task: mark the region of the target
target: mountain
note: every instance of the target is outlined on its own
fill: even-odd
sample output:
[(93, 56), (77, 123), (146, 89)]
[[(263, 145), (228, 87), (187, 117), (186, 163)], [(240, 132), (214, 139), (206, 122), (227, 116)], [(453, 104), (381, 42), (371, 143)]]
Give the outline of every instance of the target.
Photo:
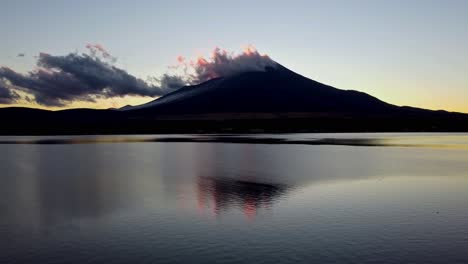
[(77, 109), (58, 111), (50, 111), (22, 108), (10, 108), (0, 109), (0, 119), (4, 125), (1, 134), (77, 134), (192, 133), (297, 132), (370, 132), (385, 131), (389, 132), (412, 131), (468, 131), (468, 114), (444, 112), (408, 107), (402, 107), (390, 104), (362, 92), (338, 89), (307, 78), (291, 71), (278, 64), (277, 67), (268, 67), (263, 71), (246, 72), (231, 76), (213, 79), (197, 85), (183, 87), (175, 91), (146, 104), (106, 110)]
[(311, 80), (289, 70), (279, 64), (277, 68), (268, 68), (263, 72), (248, 72), (228, 77), (214, 79), (198, 85), (184, 87), (144, 105), (124, 109), (140, 114), (145, 114), (149, 113), (161, 115), (232, 113), (387, 113), (398, 109), (398, 107), (388, 104), (362, 92), (350, 90), (342, 90)]

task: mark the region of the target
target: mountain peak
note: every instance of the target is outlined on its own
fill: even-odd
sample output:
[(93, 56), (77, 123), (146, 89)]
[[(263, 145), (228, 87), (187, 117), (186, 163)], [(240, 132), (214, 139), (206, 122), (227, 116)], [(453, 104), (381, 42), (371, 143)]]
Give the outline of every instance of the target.
[(314, 81), (296, 73), (275, 62), (274, 66), (265, 66), (263, 71), (247, 71), (225, 77), (215, 78), (197, 85), (187, 86), (159, 98), (149, 103), (128, 110), (148, 111), (157, 114), (167, 115), (178, 114), (243, 113), (287, 113), (324, 112), (328, 113), (381, 112), (395, 107), (362, 92), (342, 90)]

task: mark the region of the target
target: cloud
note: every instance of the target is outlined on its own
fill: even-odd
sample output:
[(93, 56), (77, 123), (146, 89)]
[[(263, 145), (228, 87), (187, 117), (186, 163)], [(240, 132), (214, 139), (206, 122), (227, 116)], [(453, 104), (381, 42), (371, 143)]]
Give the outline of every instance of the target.
[[(0, 67), (0, 79), (7, 80), (16, 88), (34, 96), (36, 103), (47, 106), (65, 106), (73, 101), (89, 101), (93, 102), (98, 98), (122, 97), (127, 95), (144, 96), (149, 96), (153, 97), (162, 95), (170, 90), (162, 88), (144, 81), (111, 64), (105, 60), (111, 55), (104, 56), (102, 58), (91, 52), (91, 54), (81, 54), (73, 53), (63, 56), (54, 56), (49, 54), (43, 53), (39, 55), (37, 63), (38, 69), (25, 74), (18, 73), (7, 67)], [(104, 51), (93, 46), (98, 53)]]
[[(101, 44), (89, 44), (85, 46), (90, 52), (81, 54), (72, 53), (62, 56), (58, 56), (42, 53), (37, 58), (37, 68), (25, 74), (17, 72), (7, 67), (0, 67), (0, 103), (4, 104), (15, 102), (21, 99), (29, 102), (34, 101), (41, 105), (63, 107), (74, 101), (83, 101), (94, 102), (98, 99), (128, 96), (142, 96), (157, 97), (187, 85), (192, 85), (204, 82), (213, 78), (226, 77), (249, 71), (264, 71), (268, 67), (274, 67), (278, 64), (265, 55), (260, 54), (253, 46), (246, 47), (242, 53), (236, 54), (217, 48), (213, 50), (209, 58), (199, 57), (195, 60), (189, 60), (181, 56), (177, 57), (178, 65), (174, 68), (179, 73), (167, 73), (157, 77), (152, 77), (145, 81), (134, 76), (115, 65), (116, 58), (111, 55)], [(21, 98), (15, 90), (25, 92), (25, 97)]]
[(11, 104), (16, 102), (21, 98), (19, 94), (15, 91), (7, 87), (6, 83), (0, 80), (0, 104)]
[(180, 88), (188, 84), (184, 79), (179, 76), (175, 75), (163, 74), (161, 78), (157, 79), (160, 83), (162, 89), (168, 90), (172, 90)]
[(97, 56), (99, 52), (105, 59), (109, 59), (112, 63), (114, 63), (117, 61), (117, 58), (111, 55), (102, 45), (98, 44), (87, 44), (86, 47), (90, 52), (93, 57)]
[(214, 78), (223, 77), (227, 77), (245, 72), (260, 71), (264, 71), (269, 67), (275, 68), (279, 65), (268, 56), (260, 54), (254, 46), (250, 45), (244, 48), (243, 52), (239, 54), (231, 53), (225, 50), (216, 47), (209, 58), (201, 56), (194, 60), (187, 61), (185, 57), (181, 56), (177, 56), (178, 67), (183, 69), (184, 74), (180, 75), (179, 77), (189, 84), (196, 84), (204, 82)]
[(16, 55), (18, 56), (16, 57), (25, 57), (25, 53), (20, 53)]

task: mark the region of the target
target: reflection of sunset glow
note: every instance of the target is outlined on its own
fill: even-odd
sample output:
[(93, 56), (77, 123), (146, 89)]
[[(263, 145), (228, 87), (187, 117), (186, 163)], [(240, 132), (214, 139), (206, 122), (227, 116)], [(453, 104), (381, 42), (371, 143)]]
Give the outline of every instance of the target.
[(255, 218), (257, 210), (256, 206), (254, 201), (248, 198), (249, 199), (246, 199), (243, 210), (244, 210), (244, 213), (247, 218), (247, 219), (252, 220)]
[(196, 192), (197, 200), (197, 208), (199, 213), (202, 214), (204, 213), (205, 204), (205, 200), (199, 190), (197, 188), (197, 194)]
[(231, 209), (236, 208), (242, 212), (248, 220), (254, 220), (259, 208), (269, 209), (272, 202), (286, 191), (286, 186), (242, 181), (224, 178), (206, 177), (199, 177), (197, 181), (197, 187), (196, 191), (197, 197), (197, 208), (201, 215), (208, 209), (215, 217)]

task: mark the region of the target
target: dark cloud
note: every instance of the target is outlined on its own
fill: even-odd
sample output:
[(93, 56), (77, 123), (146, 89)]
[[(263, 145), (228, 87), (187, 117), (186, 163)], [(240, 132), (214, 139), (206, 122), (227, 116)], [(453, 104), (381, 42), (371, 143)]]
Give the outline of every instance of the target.
[(201, 83), (214, 78), (229, 76), (249, 71), (263, 71), (268, 67), (274, 67), (278, 64), (265, 55), (261, 55), (252, 45), (248, 47), (240, 54), (233, 54), (217, 48), (213, 51), (211, 57), (207, 59), (200, 57), (196, 60), (188, 61), (180, 55), (177, 59), (179, 64), (176, 68), (183, 69), (181, 74), (171, 74), (167, 73), (158, 78), (151, 78), (145, 81), (134, 76), (114, 65), (116, 58), (99, 44), (87, 44), (88, 54), (71, 53), (63, 56), (58, 56), (42, 53), (37, 57), (37, 69), (25, 74), (19, 73), (7, 67), (0, 67), (0, 84), (10, 84), (1, 86), (0, 103), (10, 103), (21, 99), (14, 89), (22, 91), (26, 94), (22, 99), (29, 102), (34, 101), (39, 104), (47, 106), (65, 106), (74, 101), (87, 101), (94, 102), (100, 98), (122, 97), (127, 95), (156, 97), (175, 90), (183, 86)]
[(95, 55), (71, 53), (64, 56), (57, 56), (41, 53), (37, 61), (38, 69), (27, 74), (18, 73), (6, 67), (0, 67), (0, 77), (7, 80), (18, 89), (30, 94), (34, 96), (36, 102), (42, 105), (51, 106), (64, 106), (73, 101), (94, 101), (98, 98), (103, 98), (120, 97), (128, 95), (147, 96), (155, 97), (170, 91), (144, 81), (115, 66), (101, 58)]
[(175, 75), (163, 74), (161, 78), (157, 79), (159, 82), (161, 86), (161, 88), (168, 90), (174, 90), (182, 87), (188, 84), (182, 77)]
[(0, 79), (0, 104), (11, 104), (16, 102), (21, 98), (19, 94), (15, 91), (11, 89), (8, 88), (6, 84), (2, 81)]

